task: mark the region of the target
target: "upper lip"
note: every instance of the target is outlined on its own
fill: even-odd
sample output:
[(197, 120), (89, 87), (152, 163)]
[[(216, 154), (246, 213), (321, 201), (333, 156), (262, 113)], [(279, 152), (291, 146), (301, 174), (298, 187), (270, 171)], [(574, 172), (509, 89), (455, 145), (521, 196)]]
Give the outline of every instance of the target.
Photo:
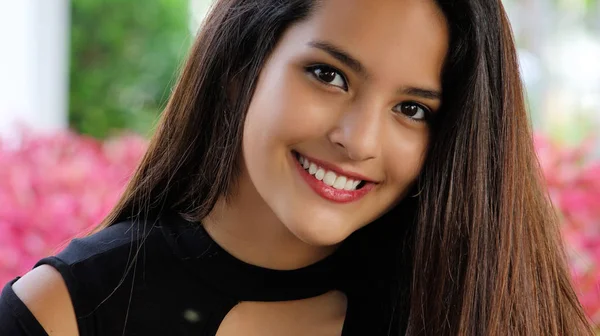
[(353, 178), (355, 180), (361, 180), (365, 182), (377, 183), (377, 182), (363, 175), (345, 170), (335, 165), (306, 155), (299, 152), (297, 153), (311, 162), (316, 164), (322, 168), (332, 171), (339, 175), (343, 175), (347, 177)]

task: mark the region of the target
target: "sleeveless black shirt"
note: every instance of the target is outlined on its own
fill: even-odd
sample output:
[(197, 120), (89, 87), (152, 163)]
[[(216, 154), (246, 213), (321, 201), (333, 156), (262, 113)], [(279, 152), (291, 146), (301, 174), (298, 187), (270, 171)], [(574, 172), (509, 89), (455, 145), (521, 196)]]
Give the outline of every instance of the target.
[[(226, 315), (234, 306), (243, 301), (282, 301), (303, 299), (318, 296), (332, 290), (340, 290), (347, 295), (347, 310), (342, 335), (376, 335), (388, 329), (382, 325), (384, 315), (379, 304), (373, 305), (373, 288), (361, 288), (345, 270), (350, 264), (342, 262), (338, 252), (314, 264), (301, 269), (286, 271), (268, 269), (244, 263), (231, 255), (214, 242), (201, 225), (189, 222), (177, 215), (171, 215), (152, 222), (120, 222), (87, 237), (75, 239), (60, 254), (40, 260), (35, 267), (46, 264), (56, 268), (64, 278), (74, 306), (80, 336), (117, 335), (215, 335), (220, 324)], [(18, 278), (5, 285), (0, 298), (0, 335), (42, 336), (47, 334), (10, 287)]]

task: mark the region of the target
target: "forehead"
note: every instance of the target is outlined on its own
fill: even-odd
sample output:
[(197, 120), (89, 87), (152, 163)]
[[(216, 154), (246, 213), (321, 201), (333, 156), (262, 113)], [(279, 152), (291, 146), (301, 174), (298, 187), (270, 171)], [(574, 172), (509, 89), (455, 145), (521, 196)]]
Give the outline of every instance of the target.
[(447, 51), (449, 35), (445, 17), (434, 0), (325, 0), (320, 2), (311, 16), (291, 29), (290, 34), (294, 36), (296, 46), (304, 46), (312, 40), (324, 40), (342, 48), (361, 61), (374, 76), (383, 77), (387, 74), (400, 72), (407, 76), (427, 76), (439, 79)]

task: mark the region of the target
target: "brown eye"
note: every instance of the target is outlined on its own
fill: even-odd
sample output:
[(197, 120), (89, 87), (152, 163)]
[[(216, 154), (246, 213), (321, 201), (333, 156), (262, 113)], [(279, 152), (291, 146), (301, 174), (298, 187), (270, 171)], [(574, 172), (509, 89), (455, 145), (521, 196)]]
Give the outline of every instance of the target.
[(325, 84), (335, 86), (340, 88), (347, 92), (347, 88), (348, 89), (346, 80), (341, 72), (332, 67), (325, 65), (317, 65), (307, 68), (307, 71), (318, 80)]
[(401, 113), (406, 116), (417, 121), (426, 121), (429, 117), (430, 112), (429, 109), (420, 104), (412, 102), (405, 102), (395, 106), (393, 111)]

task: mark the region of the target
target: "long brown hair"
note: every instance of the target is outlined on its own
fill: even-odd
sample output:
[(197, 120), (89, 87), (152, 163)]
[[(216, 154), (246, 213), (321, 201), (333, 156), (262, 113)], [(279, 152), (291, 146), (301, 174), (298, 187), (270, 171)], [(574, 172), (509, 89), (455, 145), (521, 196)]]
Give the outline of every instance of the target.
[[(394, 282), (402, 294), (390, 307), (390, 319), (403, 326), (400, 330), (409, 335), (593, 335), (571, 285), (555, 214), (543, 186), (532, 143), (532, 135), (525, 107), (515, 48), (509, 23), (500, 0), (436, 0), (449, 21), (451, 45), (443, 75), (443, 107), (432, 127), (431, 146), (416, 188), (416, 195), (399, 206), (412, 202), (411, 220), (395, 217), (396, 226), (409, 226), (408, 231), (392, 236), (395, 246), (409, 266), (401, 272), (410, 274), (404, 282)], [(221, 196), (227, 197), (232, 190), (239, 172), (243, 123), (261, 67), (286, 28), (309, 15), (319, 1), (301, 0), (217, 0), (203, 25), (144, 157), (118, 204), (97, 229), (101, 229), (122, 220), (157, 217), (164, 211), (175, 211), (196, 222), (203, 219)]]

